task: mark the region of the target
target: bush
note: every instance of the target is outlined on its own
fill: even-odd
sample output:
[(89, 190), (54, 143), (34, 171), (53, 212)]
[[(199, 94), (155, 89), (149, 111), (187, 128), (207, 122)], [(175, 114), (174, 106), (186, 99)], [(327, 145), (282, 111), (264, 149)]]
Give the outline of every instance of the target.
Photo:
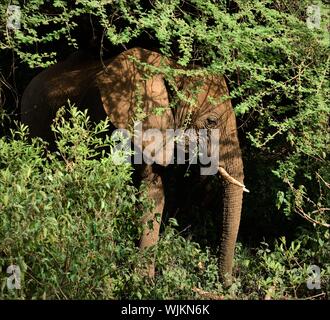
[[(141, 253), (135, 244), (141, 232), (140, 219), (144, 211), (151, 207), (143, 192), (134, 188), (131, 181), (132, 167), (124, 161), (118, 166), (118, 158), (125, 158), (128, 154), (117, 151), (110, 153), (114, 146), (113, 139), (106, 135), (109, 123), (105, 121), (92, 128), (86, 114), (72, 107), (70, 121), (65, 121), (61, 116), (64, 110), (60, 110), (53, 129), (57, 136), (57, 154), (48, 153), (46, 143), (36, 138), (31, 143), (26, 139), (27, 128), (23, 126), (12, 132), (12, 139), (0, 138), (0, 265), (3, 269), (0, 299), (117, 299), (121, 298), (142, 299), (183, 299), (202, 298), (213, 299), (294, 298), (308, 296), (316, 292), (305, 289), (309, 264), (319, 264), (322, 269), (321, 279), (329, 278), (330, 270), (325, 264), (328, 260), (329, 242), (321, 242), (324, 236), (329, 240), (329, 232), (319, 237), (316, 247), (309, 242), (316, 240), (307, 237), (292, 242), (288, 248), (284, 239), (271, 251), (266, 244), (254, 254), (238, 243), (234, 276), (236, 280), (230, 289), (224, 289), (219, 281), (217, 259), (208, 248), (202, 249), (198, 244), (185, 239), (176, 230), (177, 224), (175, 218), (170, 220), (157, 245)], [(21, 290), (9, 290), (6, 285), (7, 277), (5, 271), (10, 264), (19, 266), (21, 273)], [(155, 253), (157, 273), (154, 281), (144, 278), (142, 269)], [(324, 298), (326, 293), (324, 280), (320, 297)], [(309, 247), (303, 251), (302, 246)]]
[[(9, 141), (4, 138), (0, 139), (0, 239), (0, 265), (4, 268), (10, 264), (18, 264), (23, 274), (22, 289), (18, 296), (22, 298), (110, 298), (115, 296), (126, 276), (140, 255), (134, 244), (139, 234), (139, 219), (144, 209), (141, 205), (137, 206), (138, 200), (136, 191), (131, 184), (131, 168), (128, 164), (114, 165), (114, 155), (108, 155), (113, 142), (108, 138), (103, 140), (98, 136), (108, 130), (108, 122), (102, 122), (94, 129), (90, 128), (85, 114), (73, 109), (70, 123), (60, 119), (55, 131), (58, 137), (58, 153), (54, 155), (47, 152), (45, 143), (35, 139), (30, 145), (26, 138), (26, 128), (21, 126)], [(2, 297), (10, 297), (11, 293), (2, 286)], [(102, 146), (102, 151), (97, 151)]]
[[(171, 226), (167, 228), (157, 247), (141, 253), (135, 244), (141, 232), (140, 219), (144, 211), (150, 209), (151, 205), (145, 197), (144, 193), (135, 189), (131, 181), (132, 167), (127, 163), (118, 164), (118, 160), (129, 155), (120, 151), (110, 152), (115, 144), (112, 139), (103, 135), (109, 130), (109, 123), (105, 121), (92, 128), (86, 114), (72, 107), (70, 121), (65, 121), (62, 117), (64, 110), (60, 110), (53, 129), (57, 136), (58, 151), (54, 154), (48, 153), (46, 143), (36, 138), (31, 143), (26, 139), (27, 128), (23, 126), (12, 132), (11, 139), (0, 138), (0, 239), (0, 265), (4, 272), (10, 264), (19, 266), (21, 273), (21, 290), (9, 290), (6, 285), (6, 280), (9, 275), (2, 276), (1, 298), (41, 299), (86, 299), (137, 298), (184, 298), (193, 296), (191, 288), (204, 279), (208, 279), (210, 273), (213, 280), (217, 277), (216, 261), (214, 257), (209, 272), (196, 274), (197, 267), (209, 260), (208, 253), (203, 253), (196, 244), (188, 242), (183, 238), (178, 236)], [(143, 275), (142, 269), (156, 252), (159, 275), (154, 286)]]

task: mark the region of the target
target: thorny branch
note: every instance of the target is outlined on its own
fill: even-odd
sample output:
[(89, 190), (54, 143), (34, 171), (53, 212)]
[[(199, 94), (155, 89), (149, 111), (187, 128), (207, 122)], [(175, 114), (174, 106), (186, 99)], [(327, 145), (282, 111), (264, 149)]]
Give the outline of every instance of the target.
[[(330, 208), (327, 208), (321, 207), (313, 201), (311, 199), (295, 188), (289, 180), (284, 181), (289, 185), (290, 189), (292, 190), (296, 197), (297, 198), (299, 192), (299, 196), (303, 197), (307, 202), (311, 204), (315, 207), (317, 207), (317, 209), (312, 211), (311, 214), (324, 213), (322, 212), (330, 211)], [(301, 217), (310, 222), (314, 224), (316, 224), (329, 228), (330, 224), (323, 222), (317, 221), (304, 211), (301, 204), (297, 201), (295, 201), (295, 210)], [(323, 179), (318, 173), (316, 173), (317, 177), (323, 182), (328, 189), (330, 189), (330, 184)]]

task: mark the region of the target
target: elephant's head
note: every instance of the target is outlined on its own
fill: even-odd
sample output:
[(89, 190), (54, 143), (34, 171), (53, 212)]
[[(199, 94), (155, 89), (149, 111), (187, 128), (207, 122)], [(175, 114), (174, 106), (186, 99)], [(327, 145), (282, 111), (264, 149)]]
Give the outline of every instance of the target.
[[(227, 278), (230, 282), (235, 246), (240, 220), (243, 191), (248, 191), (244, 186), (243, 181), (244, 177), (243, 172), (243, 166), (240, 147), (237, 134), (236, 119), (230, 100), (228, 99), (229, 93), (224, 77), (218, 76), (198, 76), (189, 78), (180, 78), (176, 81), (181, 87), (182, 92), (185, 96), (185, 101), (181, 101), (178, 105), (175, 116), (175, 122), (177, 127), (183, 127), (196, 130), (205, 129), (216, 134), (219, 146), (218, 150), (216, 167), (219, 175), (222, 179), (224, 188), (223, 201), (223, 211), (222, 232), (220, 256), (220, 268), (222, 277), (228, 274)], [(207, 143), (211, 145), (211, 134), (207, 134), (208, 139)]]

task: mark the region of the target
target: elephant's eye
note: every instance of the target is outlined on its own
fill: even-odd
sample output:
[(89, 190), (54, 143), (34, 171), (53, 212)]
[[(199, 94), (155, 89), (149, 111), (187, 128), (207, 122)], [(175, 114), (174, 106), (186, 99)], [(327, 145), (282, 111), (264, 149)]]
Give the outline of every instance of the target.
[(218, 123), (218, 119), (214, 117), (210, 117), (206, 119), (206, 126), (207, 128), (211, 128), (215, 127)]

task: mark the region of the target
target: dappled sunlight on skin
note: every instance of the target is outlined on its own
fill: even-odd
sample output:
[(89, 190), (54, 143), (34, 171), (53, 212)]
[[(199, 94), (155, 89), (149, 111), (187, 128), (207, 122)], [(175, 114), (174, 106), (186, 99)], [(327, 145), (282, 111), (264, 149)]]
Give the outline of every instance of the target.
[[(218, 77), (210, 76), (209, 78), (197, 79), (197, 84), (195, 77), (189, 78), (190, 77), (184, 79), (181, 84), (182, 90), (188, 99), (194, 97), (196, 101), (196, 104), (189, 105), (188, 103), (184, 102), (180, 104), (176, 113), (176, 123), (184, 124), (188, 115), (190, 116), (192, 125), (196, 125), (200, 128), (204, 127), (204, 122), (208, 117), (212, 115), (216, 118), (222, 118), (231, 106), (228, 105), (228, 101), (219, 102), (219, 97), (230, 94), (228, 92), (227, 86), (223, 77)], [(214, 99), (215, 103), (210, 103), (212, 99)], [(198, 84), (199, 81), (202, 84)]]
[[(119, 128), (127, 128), (127, 125), (133, 125), (133, 121), (137, 116), (141, 108), (141, 116), (144, 128), (156, 128), (163, 131), (165, 129), (174, 127), (174, 121), (171, 110), (169, 108), (169, 102), (166, 88), (164, 83), (163, 76), (159, 74), (146, 79), (144, 74), (141, 66), (137, 66), (135, 62), (128, 57), (131, 55), (142, 62), (158, 67), (162, 64), (162, 56), (156, 53), (134, 48), (118, 56), (106, 67), (105, 72), (100, 72), (97, 76), (97, 82), (101, 93), (103, 105), (106, 112), (115, 125)], [(161, 115), (156, 115), (155, 108), (163, 108)]]

